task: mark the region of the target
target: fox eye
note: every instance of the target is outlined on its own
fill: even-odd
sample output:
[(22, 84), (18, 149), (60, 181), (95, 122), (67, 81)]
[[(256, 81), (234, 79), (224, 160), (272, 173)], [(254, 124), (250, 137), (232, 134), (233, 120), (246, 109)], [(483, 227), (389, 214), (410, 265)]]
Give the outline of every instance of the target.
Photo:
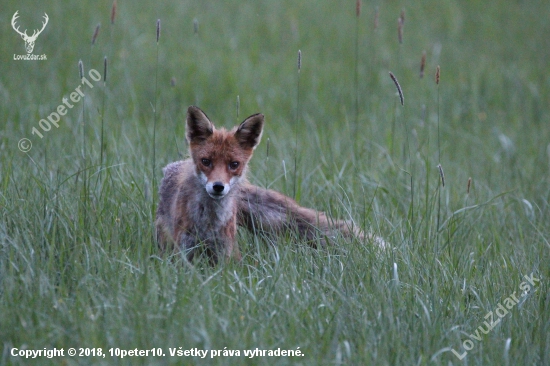
[(211, 164), (211, 160), (209, 159), (203, 158), (201, 161), (204, 166), (209, 167)]
[(239, 166), (239, 162), (233, 161), (235, 162), (231, 162), (229, 165), (229, 168), (232, 170), (236, 170)]

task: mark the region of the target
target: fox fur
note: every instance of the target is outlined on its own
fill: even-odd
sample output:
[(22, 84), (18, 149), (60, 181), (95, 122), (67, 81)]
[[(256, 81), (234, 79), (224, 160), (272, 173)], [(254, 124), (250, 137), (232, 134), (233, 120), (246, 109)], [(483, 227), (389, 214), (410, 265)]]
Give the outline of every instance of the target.
[[(222, 128), (216, 129), (204, 112), (192, 105), (187, 111), (186, 136), (189, 146), (190, 158), (167, 165), (163, 170), (164, 176), (159, 189), (160, 200), (157, 212), (156, 225), (157, 241), (161, 252), (173, 254), (182, 253), (190, 262), (199, 250), (204, 250), (214, 264), (221, 258), (240, 260), (241, 256), (236, 239), (237, 225), (242, 226), (254, 233), (261, 233), (273, 237), (292, 230), (298, 237), (314, 245), (330, 242), (337, 233), (347, 237), (365, 238), (363, 234), (347, 221), (329, 219), (324, 213), (299, 206), (294, 200), (278, 192), (251, 185), (246, 179), (247, 165), (261, 138), (265, 118), (261, 113), (250, 116), (238, 126), (229, 131)], [(372, 237), (378, 244), (384, 245), (380, 238)]]

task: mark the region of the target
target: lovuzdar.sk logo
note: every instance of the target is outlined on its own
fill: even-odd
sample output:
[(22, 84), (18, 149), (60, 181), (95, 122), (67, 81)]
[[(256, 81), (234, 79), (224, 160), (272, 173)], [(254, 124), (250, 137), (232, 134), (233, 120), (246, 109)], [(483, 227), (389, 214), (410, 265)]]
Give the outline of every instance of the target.
[(45, 54), (40, 55), (36, 55), (32, 53), (34, 48), (36, 39), (42, 32), (45, 28), (48, 23), (49, 19), (48, 15), (44, 12), (42, 27), (40, 30), (36, 29), (34, 30), (32, 35), (28, 36), (26, 28), (22, 33), (19, 29), (19, 27), (16, 23), (18, 17), (19, 19), (18, 11), (16, 11), (12, 17), (11, 24), (13, 28), (21, 37), (25, 43), (26, 55), (18, 55), (14, 54), (14, 60), (45, 60), (47, 59)]

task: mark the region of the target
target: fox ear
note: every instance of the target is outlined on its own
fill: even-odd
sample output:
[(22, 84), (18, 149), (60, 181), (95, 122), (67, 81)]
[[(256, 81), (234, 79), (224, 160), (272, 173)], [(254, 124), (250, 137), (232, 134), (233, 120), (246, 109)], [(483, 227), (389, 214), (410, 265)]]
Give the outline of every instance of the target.
[(190, 143), (199, 143), (203, 141), (212, 135), (214, 126), (203, 111), (199, 108), (194, 106), (190, 106), (187, 111), (186, 134), (187, 141)]
[(235, 132), (235, 136), (237, 140), (241, 147), (248, 149), (255, 149), (260, 141), (263, 129), (264, 119), (264, 114), (254, 114), (241, 123)]

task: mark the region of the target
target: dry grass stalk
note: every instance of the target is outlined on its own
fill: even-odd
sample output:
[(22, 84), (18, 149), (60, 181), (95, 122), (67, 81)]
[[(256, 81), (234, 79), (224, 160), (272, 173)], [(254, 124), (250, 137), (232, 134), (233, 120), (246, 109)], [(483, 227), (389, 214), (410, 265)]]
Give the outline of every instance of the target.
[(397, 89), (400, 99), (401, 105), (404, 106), (404, 96), (400, 85), (398, 81), (392, 72), (389, 72), (389, 74), (395, 85)]
[[(294, 163), (294, 172), (293, 193), (293, 197), (296, 198), (297, 171), (297, 167), (298, 135), (298, 124), (300, 113), (300, 74), (302, 61), (302, 57), (301, 50), (298, 50), (298, 57), (297, 64), (298, 68), (296, 90), (296, 117), (295, 122), (296, 120), (295, 127), (295, 140)], [(285, 174), (285, 180), (286, 178), (286, 172)]]
[(108, 57), (104, 56), (104, 65), (103, 76), (104, 86), (102, 103), (101, 116), (101, 128), (100, 151), (100, 166), (103, 166), (104, 157), (105, 153), (104, 132), (104, 122), (105, 102), (106, 91), (107, 69), (107, 58)]

